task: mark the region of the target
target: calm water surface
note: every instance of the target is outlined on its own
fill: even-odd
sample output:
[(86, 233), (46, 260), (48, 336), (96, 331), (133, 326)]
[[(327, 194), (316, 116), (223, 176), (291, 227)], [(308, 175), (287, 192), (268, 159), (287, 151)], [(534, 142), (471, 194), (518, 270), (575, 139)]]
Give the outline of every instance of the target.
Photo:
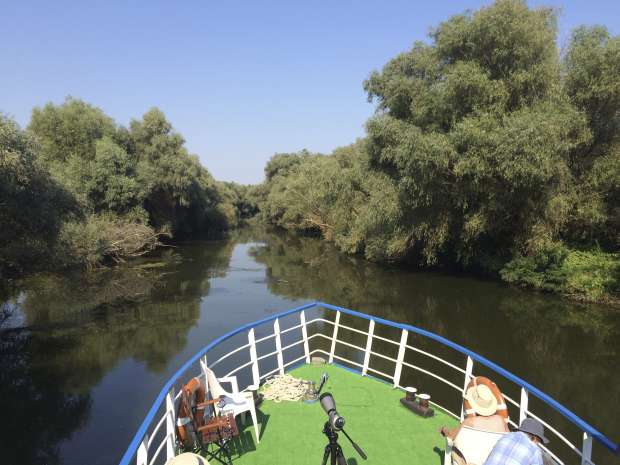
[[(620, 440), (620, 312), (593, 305), (583, 306), (556, 297), (516, 290), (491, 281), (379, 266), (338, 254), (331, 246), (315, 239), (280, 235), (247, 229), (224, 241), (191, 242), (120, 269), (91, 274), (44, 275), (29, 279), (3, 297), (5, 317), (0, 334), (0, 464), (116, 464), (163, 383), (187, 359), (215, 337), (240, 325), (305, 302), (317, 299), (422, 327), (466, 346), (496, 362), (545, 391), (616, 441)], [(438, 397), (444, 388), (420, 377), (411, 381)], [(533, 406), (552, 418), (568, 436), (575, 439), (578, 433), (533, 401)], [(595, 445), (597, 464), (620, 463), (618, 459)]]

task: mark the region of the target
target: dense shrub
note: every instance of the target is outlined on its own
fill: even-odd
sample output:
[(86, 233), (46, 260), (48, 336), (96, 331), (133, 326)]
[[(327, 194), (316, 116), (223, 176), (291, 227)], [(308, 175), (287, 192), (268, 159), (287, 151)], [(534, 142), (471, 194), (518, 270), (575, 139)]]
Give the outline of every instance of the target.
[(594, 301), (617, 299), (620, 295), (620, 258), (618, 254), (606, 253), (599, 250), (584, 251), (570, 250), (561, 246), (557, 246), (534, 255), (516, 258), (506, 264), (500, 273), (502, 278), (507, 282), (531, 288), (574, 295), (585, 300)]
[(153, 228), (140, 221), (136, 221), (129, 216), (121, 217), (109, 213), (88, 215), (84, 221), (70, 221), (65, 223), (61, 231), (57, 253), (59, 262), (68, 266), (79, 265), (91, 269), (107, 263), (118, 263), (130, 258), (141, 256), (153, 250), (161, 245), (160, 238), (169, 235), (165, 232), (155, 232)]

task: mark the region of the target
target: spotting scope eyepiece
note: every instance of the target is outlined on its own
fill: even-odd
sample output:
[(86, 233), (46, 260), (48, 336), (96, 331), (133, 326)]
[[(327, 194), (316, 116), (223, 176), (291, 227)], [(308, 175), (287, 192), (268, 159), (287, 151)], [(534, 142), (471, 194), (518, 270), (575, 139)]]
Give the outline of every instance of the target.
[(321, 394), (319, 398), (322, 407), (328, 416), (330, 426), (335, 430), (342, 430), (345, 424), (345, 419), (337, 413), (335, 401), (331, 393), (326, 392)]

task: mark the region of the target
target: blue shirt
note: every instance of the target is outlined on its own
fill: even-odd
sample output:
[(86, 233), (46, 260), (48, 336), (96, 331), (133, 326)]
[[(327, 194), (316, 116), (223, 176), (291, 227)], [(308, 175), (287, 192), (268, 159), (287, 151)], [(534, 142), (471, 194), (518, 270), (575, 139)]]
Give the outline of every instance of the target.
[(496, 443), (484, 465), (543, 465), (542, 453), (539, 447), (530, 439), (528, 435), (522, 432), (514, 432), (506, 435)]

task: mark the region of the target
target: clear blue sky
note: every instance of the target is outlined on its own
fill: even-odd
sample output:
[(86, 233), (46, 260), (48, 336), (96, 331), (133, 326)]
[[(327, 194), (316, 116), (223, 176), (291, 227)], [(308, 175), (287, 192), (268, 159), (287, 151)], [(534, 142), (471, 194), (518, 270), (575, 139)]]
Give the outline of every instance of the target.
[[(14, 117), (22, 126), (28, 125), (31, 109), (51, 101), (59, 104), (68, 94), (95, 104), (124, 126), (154, 105), (162, 109), (174, 126), (186, 139), (189, 150), (197, 155), (217, 179), (251, 183), (262, 180), (264, 164), (273, 153), (306, 149), (327, 153), (364, 135), (363, 124), (373, 111), (362, 89), (362, 80), (396, 54), (407, 49), (416, 40), (425, 40), (429, 29), (451, 15), (489, 3), (485, 1), (388, 1), (207, 1), (48, 1), (7, 1), (0, 10), (0, 111)], [(530, 5), (553, 5), (561, 8), (559, 46), (565, 43), (572, 28), (580, 24), (605, 24), (613, 34), (620, 34), (620, 0), (604, 1), (535, 0)]]

